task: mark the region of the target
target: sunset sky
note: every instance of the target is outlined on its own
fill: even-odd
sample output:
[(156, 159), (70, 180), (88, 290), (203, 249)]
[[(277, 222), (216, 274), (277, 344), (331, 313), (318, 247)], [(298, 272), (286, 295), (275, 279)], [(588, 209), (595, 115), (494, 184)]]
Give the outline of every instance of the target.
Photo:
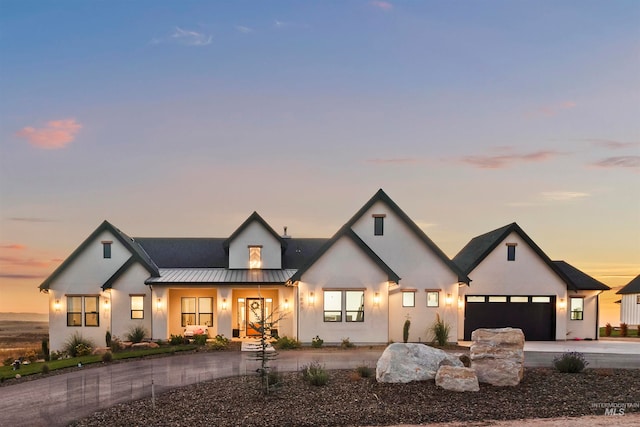
[[(36, 288), (105, 218), (133, 237), (227, 237), (256, 209), (278, 232), (286, 225), (290, 234), (300, 237), (330, 237), (381, 187), (452, 258), (472, 237), (516, 221), (552, 259), (565, 260), (614, 288), (625, 284), (640, 272), (640, 1), (267, 1), (61, 1), (1, 0), (0, 5), (0, 311), (47, 312), (47, 300)], [(614, 311), (603, 313), (617, 323)]]

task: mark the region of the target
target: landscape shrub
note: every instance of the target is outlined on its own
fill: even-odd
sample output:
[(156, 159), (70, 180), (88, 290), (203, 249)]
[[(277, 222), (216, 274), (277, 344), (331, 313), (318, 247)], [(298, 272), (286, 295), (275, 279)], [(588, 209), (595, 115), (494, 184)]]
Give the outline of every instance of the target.
[(276, 370), (270, 370), (267, 375), (267, 379), (268, 385), (271, 388), (279, 387), (282, 386), (283, 382), (283, 378), (281, 374)]
[(432, 342), (440, 346), (444, 346), (447, 344), (450, 331), (450, 325), (440, 318), (439, 314), (436, 312), (436, 319), (432, 325), (430, 329), (434, 337)]
[(197, 345), (202, 346), (206, 344), (207, 343), (208, 335), (206, 334), (195, 334), (193, 337), (194, 343)]
[(341, 348), (343, 349), (347, 349), (352, 348), (355, 346), (352, 342), (351, 344), (349, 337), (345, 338), (342, 338), (341, 344)]
[(48, 374), (50, 372), (50, 368), (49, 367), (47, 363), (43, 364), (41, 368), (41, 372), (44, 374)]
[(81, 356), (86, 356), (91, 354), (92, 352), (92, 347), (83, 343), (81, 343), (76, 346), (75, 351), (76, 356), (80, 357)]
[(578, 352), (566, 352), (559, 356), (556, 356), (553, 361), (554, 366), (559, 372), (566, 373), (579, 373), (583, 371), (589, 363), (585, 359), (583, 354)]
[(113, 360), (113, 356), (111, 352), (107, 352), (102, 355), (102, 361), (106, 363), (108, 363), (112, 361)]
[(312, 340), (311, 344), (313, 348), (321, 348), (323, 345), (324, 341), (325, 340), (321, 339), (317, 334), (316, 337), (312, 339)]
[(301, 347), (301, 342), (297, 340), (294, 338), (290, 338), (286, 336), (282, 336), (277, 339), (273, 344), (273, 346), (277, 349), (296, 349)]
[(30, 363), (34, 363), (38, 359), (37, 354), (34, 349), (31, 350), (29, 350), (25, 353), (24, 358), (28, 360)]
[(606, 337), (610, 337), (612, 333), (612, 329), (613, 329), (611, 324), (609, 323), (608, 322), (605, 326), (605, 335)]
[(109, 346), (111, 350), (112, 353), (115, 353), (121, 351), (123, 348), (123, 346), (119, 339), (115, 337), (113, 337), (111, 341), (111, 345)]
[(370, 367), (365, 365), (362, 365), (355, 368), (358, 375), (362, 378), (369, 378), (373, 376), (375, 372), (373, 368)]
[(78, 348), (84, 352), (88, 349), (89, 350), (88, 354), (90, 354), (91, 350), (94, 346), (92, 341), (83, 337), (81, 333), (75, 332), (72, 336), (67, 339), (63, 346), (64, 352), (72, 357), (79, 356), (78, 352)]
[(130, 341), (133, 343), (139, 343), (143, 341), (147, 336), (147, 331), (142, 325), (136, 325), (131, 327), (126, 335), (128, 341)]
[(403, 329), (403, 342), (406, 343), (408, 342), (410, 325), (411, 325), (411, 321), (408, 319), (404, 322)]
[(229, 347), (230, 340), (223, 335), (218, 334), (214, 338), (214, 340), (208, 343), (209, 348), (213, 350), (225, 350)]
[(328, 380), (328, 374), (323, 366), (314, 361), (302, 367), (302, 372), (303, 380), (307, 382), (312, 385), (318, 386), (322, 386), (327, 384)]
[(53, 361), (65, 358), (67, 353), (63, 351), (54, 351), (50, 353), (50, 360)]
[(3, 365), (6, 366), (11, 366), (14, 362), (15, 359), (13, 357), (9, 357), (3, 360)]
[(625, 323), (621, 323), (620, 326), (620, 336), (623, 337), (627, 337), (628, 335), (628, 325)]
[(181, 335), (173, 335), (173, 333), (170, 337), (169, 342), (170, 345), (183, 345), (185, 342), (185, 340), (183, 336)]

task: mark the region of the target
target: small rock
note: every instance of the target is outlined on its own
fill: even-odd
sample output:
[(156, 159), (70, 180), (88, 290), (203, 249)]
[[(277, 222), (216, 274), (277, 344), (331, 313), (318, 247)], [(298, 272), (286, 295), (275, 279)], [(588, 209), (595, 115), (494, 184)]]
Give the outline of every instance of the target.
[(441, 366), (438, 370), (435, 379), (435, 384), (447, 390), (462, 392), (468, 391), (479, 392), (479, 386), (478, 379), (473, 369), (464, 367), (446, 366)]

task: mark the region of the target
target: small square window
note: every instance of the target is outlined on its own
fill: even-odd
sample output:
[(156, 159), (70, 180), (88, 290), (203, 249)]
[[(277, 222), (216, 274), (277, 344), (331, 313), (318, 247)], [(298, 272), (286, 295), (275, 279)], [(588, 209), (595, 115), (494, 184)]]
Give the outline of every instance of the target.
[(532, 299), (532, 303), (549, 303), (551, 302), (551, 298), (548, 296), (534, 296), (530, 299)]
[(528, 303), (529, 299), (527, 296), (511, 296), (510, 298), (510, 302), (515, 303)]
[(413, 291), (403, 291), (402, 294), (402, 306), (405, 307), (415, 307), (415, 292)]
[(516, 247), (516, 245), (514, 244), (507, 244), (507, 260), (510, 261), (515, 261)]
[(382, 216), (375, 216), (374, 219), (374, 235), (378, 236), (382, 236), (384, 233), (384, 217)]
[(427, 307), (438, 307), (439, 305), (439, 291), (427, 291)]
[(507, 297), (505, 296), (489, 296), (488, 301), (488, 302), (493, 303), (506, 303), (507, 301)]
[(110, 241), (104, 241), (102, 242), (103, 248), (103, 258), (107, 259), (111, 258), (111, 248), (112, 242)]
[(484, 303), (485, 301), (485, 296), (467, 296), (466, 299), (467, 303)]

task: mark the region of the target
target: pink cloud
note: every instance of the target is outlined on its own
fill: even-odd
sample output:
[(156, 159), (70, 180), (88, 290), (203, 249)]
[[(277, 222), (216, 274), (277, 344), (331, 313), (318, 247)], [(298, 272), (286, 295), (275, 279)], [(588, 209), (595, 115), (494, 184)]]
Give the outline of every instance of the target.
[(461, 162), (469, 164), (478, 168), (489, 169), (500, 169), (510, 167), (513, 163), (522, 162), (526, 163), (531, 162), (540, 162), (553, 159), (562, 153), (552, 150), (544, 150), (521, 154), (511, 153), (511, 148), (507, 147), (504, 150), (508, 152), (506, 153), (494, 155), (484, 155), (464, 156), (459, 159)]
[(7, 266), (15, 266), (39, 268), (44, 267), (48, 267), (54, 262), (51, 260), (43, 260), (31, 258), (25, 258), (9, 256), (0, 256), (0, 264)]
[(590, 142), (594, 145), (613, 150), (615, 150), (640, 146), (640, 142), (622, 142), (613, 140), (601, 139), (596, 139), (592, 138), (585, 140)]
[(0, 245), (1, 250), (2, 249), (21, 250), (22, 250), (26, 249), (26, 246), (19, 244), (3, 244), (5, 245)]
[(640, 170), (640, 156), (630, 155), (632, 156), (623, 156), (611, 157), (603, 159), (593, 164), (594, 166), (602, 168), (626, 168), (631, 169)]
[(74, 140), (77, 133), (83, 126), (74, 119), (49, 121), (44, 128), (25, 127), (17, 132), (16, 136), (24, 138), (31, 144), (37, 147), (47, 149), (60, 149), (65, 147)]
[(572, 101), (566, 101), (561, 103), (542, 106), (525, 114), (530, 117), (540, 116), (551, 117), (555, 116), (564, 110), (575, 108), (578, 105)]
[(370, 159), (364, 160), (368, 163), (379, 164), (414, 164), (419, 162), (419, 160), (415, 158), (375, 158), (374, 159)]
[(376, 7), (385, 11), (389, 11), (393, 9), (393, 5), (391, 3), (384, 1), (379, 0), (375, 0), (370, 3), (375, 7)]

